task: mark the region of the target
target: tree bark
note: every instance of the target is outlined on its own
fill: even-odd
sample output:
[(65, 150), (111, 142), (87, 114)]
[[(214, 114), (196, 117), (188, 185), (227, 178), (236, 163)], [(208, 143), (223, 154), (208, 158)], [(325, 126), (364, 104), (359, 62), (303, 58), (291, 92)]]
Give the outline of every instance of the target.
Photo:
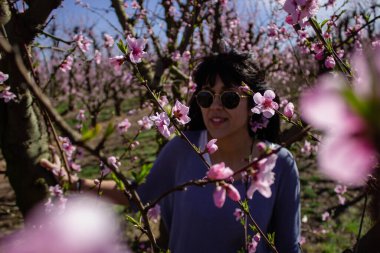
[[(54, 177), (39, 165), (40, 158), (48, 158), (49, 154), (48, 147), (48, 138), (47, 131), (42, 112), (25, 84), (25, 82), (15, 62), (14, 55), (1, 51), (0, 70), (5, 73), (9, 74), (9, 80), (6, 81), (6, 85), (11, 87), (11, 91), (17, 96), (17, 100), (6, 103), (0, 100), (0, 147), (7, 165), (6, 174), (9, 178), (10, 183), (15, 191), (16, 197), (16, 203), (24, 216), (40, 201), (46, 196), (46, 184), (52, 184), (55, 182)], [(52, 10), (56, 8), (61, 4), (61, 0), (31, 0), (26, 3), (30, 6), (25, 12), (20, 14), (14, 10), (8, 11), (9, 21), (5, 26), (6, 34), (1, 34), (3, 38), (7, 39), (12, 46), (18, 48), (25, 62), (28, 63), (28, 49), (30, 44), (37, 34), (38, 29), (41, 29), (49, 16)], [(0, 2), (7, 5), (7, 1)], [(25, 64), (27, 66), (31, 69), (29, 65)]]

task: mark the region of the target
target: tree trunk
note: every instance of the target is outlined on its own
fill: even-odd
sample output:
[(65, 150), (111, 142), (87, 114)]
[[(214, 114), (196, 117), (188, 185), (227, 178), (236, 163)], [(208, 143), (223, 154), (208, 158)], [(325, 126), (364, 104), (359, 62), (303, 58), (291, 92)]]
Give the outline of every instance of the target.
[[(11, 91), (16, 94), (18, 100), (5, 103), (2, 99), (0, 102), (0, 147), (6, 162), (6, 174), (9, 178), (10, 183), (15, 191), (16, 197), (16, 202), (23, 215), (27, 215), (31, 208), (34, 206), (46, 196), (46, 190), (44, 182), (51, 184), (55, 183), (54, 177), (39, 165), (40, 158), (48, 158), (49, 154), (48, 149), (48, 137), (44, 119), (37, 103), (28, 89), (24, 79), (19, 71), (14, 59), (14, 55), (1, 51), (0, 70), (9, 75), (9, 79), (4, 83), (11, 87)], [(0, 11), (2, 25), (5, 25), (6, 37), (2, 32), (1, 36), (13, 46), (18, 47), (20, 51), (25, 63), (28, 63), (28, 47), (35, 37), (37, 32), (36, 28), (41, 27), (45, 22), (52, 10), (56, 8), (61, 4), (61, 0), (31, 0), (25, 2), (30, 6), (24, 13), (8, 12)], [(8, 8), (8, 1), (0, 1), (1, 8)], [(7, 19), (3, 19), (3, 15), (8, 15)], [(30, 66), (25, 64), (30, 70)]]

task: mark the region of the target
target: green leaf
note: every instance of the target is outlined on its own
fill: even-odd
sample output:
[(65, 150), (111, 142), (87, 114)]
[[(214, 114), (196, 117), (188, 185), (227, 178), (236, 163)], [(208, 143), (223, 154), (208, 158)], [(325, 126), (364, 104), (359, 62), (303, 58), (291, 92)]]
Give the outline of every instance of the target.
[(127, 53), (127, 49), (122, 40), (120, 39), (118, 43), (117, 44), (118, 47), (121, 52), (125, 55), (127, 55), (128, 51)]
[(273, 246), (274, 244), (275, 236), (275, 232), (271, 233), (268, 233), (267, 236), (269, 241)]
[(89, 140), (93, 138), (100, 132), (101, 128), (102, 127), (98, 124), (97, 123), (95, 127), (85, 131), (85, 132), (82, 133), (82, 141), (84, 142)]
[(132, 171), (132, 176), (133, 176), (136, 183), (139, 184), (143, 183), (145, 180), (145, 179), (149, 173), (153, 165), (153, 163), (147, 163), (149, 164), (144, 164), (141, 169), (139, 173), (133, 172)]
[(323, 20), (320, 24), (321, 29), (329, 20), (330, 19), (327, 19)]
[(249, 207), (248, 202), (249, 201), (245, 200), (241, 202), (241, 206), (243, 207), (244, 212), (249, 212)]
[(125, 219), (136, 227), (141, 227), (141, 224), (136, 220), (132, 217), (128, 215), (124, 216), (127, 218)]
[(106, 130), (104, 134), (104, 138), (107, 138), (108, 137), (114, 132), (115, 128), (115, 126), (114, 125), (111, 121), (107, 126)]
[(115, 175), (116, 174), (112, 172), (111, 174), (111, 178), (115, 181), (116, 184), (118, 189), (122, 191), (126, 190), (125, 189), (124, 183)]

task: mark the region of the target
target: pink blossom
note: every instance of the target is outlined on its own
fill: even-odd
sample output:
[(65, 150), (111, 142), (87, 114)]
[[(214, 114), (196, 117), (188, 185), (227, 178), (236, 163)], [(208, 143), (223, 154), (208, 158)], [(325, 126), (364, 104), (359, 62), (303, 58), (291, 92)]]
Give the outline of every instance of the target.
[(340, 205), (344, 205), (346, 201), (346, 198), (344, 196), (340, 195), (338, 195), (338, 200)]
[(226, 183), (225, 188), (227, 192), (228, 197), (234, 201), (239, 201), (241, 199), (239, 191), (231, 184), (227, 184)]
[(225, 188), (221, 186), (217, 186), (213, 194), (213, 196), (214, 204), (219, 208), (223, 207), (223, 206), (225, 202), (226, 196), (226, 192)]
[(0, 84), (3, 84), (7, 79), (8, 81), (9, 75), (4, 73), (3, 73), (1, 70), (0, 73)]
[(344, 194), (347, 190), (347, 186), (338, 184), (334, 189), (334, 191), (338, 194)]
[(366, 178), (376, 164), (376, 151), (372, 142), (365, 137), (366, 126), (364, 121), (357, 115), (353, 111), (345, 101), (341, 94), (344, 83), (340, 76), (324, 76), (318, 80), (319, 85), (306, 91), (301, 95), (300, 106), (304, 119), (315, 127), (325, 131), (326, 136), (319, 147), (317, 161), (322, 172), (331, 178), (346, 184), (351, 184), (358, 185), (363, 184)]
[(303, 236), (301, 236), (300, 239), (299, 244), (302, 245), (306, 243), (306, 238)]
[(267, 150), (268, 148), (268, 147), (265, 142), (261, 142), (261, 141), (257, 143), (256, 146), (259, 153), (261, 154)]
[(125, 61), (125, 57), (122, 55), (118, 55), (120, 56), (117, 56), (110, 58), (109, 59), (110, 64), (114, 67), (115, 71), (120, 71), (121, 67), (121, 66)]
[(191, 78), (189, 80), (188, 88), (188, 92), (190, 93), (194, 93), (196, 91), (197, 85), (193, 82)]
[(181, 57), (181, 55), (179, 51), (177, 49), (174, 53), (173, 51), (172, 57), (171, 57), (173, 61), (179, 61)]
[(275, 113), (275, 109), (276, 111), (279, 107), (277, 103), (272, 100), (276, 97), (275, 93), (271, 90), (267, 90), (264, 92), (264, 96), (263, 96), (258, 92), (254, 94), (253, 98), (256, 105), (255, 107), (251, 109), (252, 112), (258, 114), (263, 113), (264, 117), (269, 118), (271, 118)]
[(322, 216), (322, 221), (327, 221), (330, 217), (329, 211), (328, 213), (327, 211), (323, 213)]
[[(119, 239), (118, 223), (113, 211), (108, 203), (106, 204), (101, 200), (104, 198), (85, 197), (81, 196), (71, 197), (68, 200), (64, 198), (60, 199), (57, 208), (52, 207), (49, 213), (44, 212), (44, 206), (40, 205), (29, 214), (25, 223), (31, 226), (25, 226), (23, 230), (16, 233), (10, 237), (8, 241), (2, 243), (1, 248), (1, 252), (14, 253), (48, 252), (61, 253), (91, 253), (95, 252), (102, 253), (130, 252), (126, 249), (122, 250), (121, 242)], [(65, 210), (60, 207), (64, 202), (66, 206)]]
[(235, 216), (236, 220), (237, 221), (239, 221), (243, 216), (244, 218), (244, 213), (240, 208), (236, 208), (233, 214)]
[(106, 48), (110, 48), (113, 47), (114, 43), (114, 40), (112, 36), (106, 33), (105, 33), (103, 37), (104, 37), (104, 45)]
[(259, 242), (260, 242), (261, 237), (259, 233), (258, 233), (254, 235), (251, 241), (248, 245), (248, 253), (255, 253)]
[(191, 55), (190, 51), (186, 50), (187, 51), (183, 52), (182, 57), (184, 61), (189, 61), (191, 59)]
[(107, 158), (107, 160), (108, 164), (109, 164), (113, 166), (117, 169), (119, 168), (120, 165), (121, 167), (121, 163), (115, 156), (111, 156)]
[(161, 96), (158, 100), (159, 104), (163, 107), (164, 107), (169, 104), (169, 102), (167, 98), (167, 96)]
[(207, 177), (212, 180), (216, 180), (227, 179), (233, 175), (233, 171), (228, 167), (225, 167), (225, 163), (223, 162), (220, 163), (212, 165), (207, 173)]
[(77, 172), (80, 172), (81, 170), (81, 165), (71, 161), (70, 163), (69, 161), (70, 167), (71, 169)]
[(300, 152), (306, 155), (309, 156), (313, 150), (313, 148), (310, 142), (306, 140), (305, 139), (304, 144), (300, 151), (302, 151)]
[(146, 40), (143, 38), (138, 39), (128, 36), (127, 41), (128, 46), (131, 52), (130, 53), (130, 59), (132, 63), (137, 63), (141, 62), (142, 58), (146, 56), (147, 54), (147, 53), (143, 51), (145, 47), (146, 44)]
[(132, 4), (131, 5), (132, 8), (135, 9), (140, 9), (141, 8), (137, 1), (135, 0), (133, 0)]
[(267, 33), (268, 37), (276, 37), (278, 34), (278, 28), (276, 24), (272, 23), (273, 24), (268, 25), (267, 29)]
[(291, 119), (293, 117), (294, 113), (294, 104), (291, 102), (289, 102), (284, 108), (284, 114), (287, 118)]
[(191, 120), (189, 116), (187, 115), (189, 112), (189, 107), (188, 107), (176, 100), (174, 107), (172, 109), (172, 114), (179, 123), (183, 125), (187, 124)]
[(271, 197), (272, 193), (270, 186), (274, 183), (274, 174), (273, 169), (275, 166), (277, 158), (277, 154), (271, 154), (271, 155), (258, 161), (254, 167), (254, 171), (251, 178), (251, 183), (247, 192), (247, 198), (252, 199), (254, 193), (257, 189), (264, 197), (268, 198)]
[(142, 129), (147, 130), (151, 129), (151, 128), (153, 125), (153, 121), (148, 118), (150, 117), (144, 116), (142, 119), (137, 121), (138, 125), (142, 127)]
[(119, 134), (122, 135), (126, 133), (131, 126), (131, 124), (127, 118), (125, 119), (119, 123), (118, 122), (117, 129)]
[(148, 218), (154, 222), (155, 223), (157, 223), (159, 221), (161, 214), (161, 209), (159, 204), (156, 204), (153, 208), (149, 209), (147, 214)]
[(324, 58), (324, 51), (323, 50), (315, 54), (315, 59), (319, 61), (323, 60)]
[(170, 119), (169, 118), (165, 112), (162, 112), (162, 113), (150, 116), (150, 118), (154, 123), (159, 131), (165, 138), (169, 138), (170, 136), (174, 131), (174, 129), (173, 128), (169, 128), (170, 123)]
[(64, 58), (64, 60), (59, 67), (60, 70), (65, 73), (70, 70), (72, 69), (73, 61), (73, 57), (69, 55), (65, 60)]
[(279, 2), (283, 5), (283, 9), (292, 17), (292, 24), (296, 24), (298, 23), (302, 26), (304, 26), (308, 18), (314, 16), (317, 12), (319, 8), (317, 1), (318, 0), (280, 0)]
[(215, 144), (217, 141), (217, 139), (211, 139), (206, 145), (205, 152), (210, 153), (208, 154), (212, 154), (214, 153), (218, 150), (218, 146)]
[(80, 111), (79, 109), (78, 115), (77, 113), (76, 120), (77, 120), (81, 122), (85, 121), (86, 120), (85, 111), (86, 110), (81, 109)]
[(334, 58), (332, 56), (328, 56), (325, 60), (324, 64), (326, 68), (331, 69), (333, 69), (334, 68), (336, 63), (335, 62)]
[(15, 100), (16, 96), (13, 92), (10, 91), (10, 87), (8, 86), (6, 86), (4, 90), (0, 93), (0, 99), (3, 99), (5, 103), (7, 103), (11, 101), (11, 100)]
[(99, 50), (95, 50), (94, 55), (94, 59), (96, 64), (100, 64), (101, 63), (102, 55), (100, 51)]
[(75, 40), (80, 50), (84, 53), (86, 53), (89, 49), (92, 43), (92, 41), (87, 38), (82, 34), (81, 33), (76, 35), (75, 35), (73, 39)]

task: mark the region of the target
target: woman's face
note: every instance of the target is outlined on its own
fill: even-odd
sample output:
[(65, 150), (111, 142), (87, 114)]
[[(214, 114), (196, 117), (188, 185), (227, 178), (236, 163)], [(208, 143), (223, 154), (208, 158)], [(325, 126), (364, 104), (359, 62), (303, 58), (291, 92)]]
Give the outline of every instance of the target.
[[(249, 114), (248, 111), (248, 104), (247, 97), (243, 98), (240, 98), (240, 103), (236, 108), (232, 109), (226, 109), (222, 104), (219, 96), (215, 96), (213, 102), (209, 108), (201, 108), (203, 120), (208, 131), (212, 138), (223, 139), (229, 137), (236, 137), (239, 135), (245, 136), (249, 136), (248, 129), (247, 127)], [(232, 90), (237, 92), (241, 95), (245, 95), (239, 92), (238, 88), (226, 88), (218, 75), (216, 78), (215, 85), (212, 87), (206, 86), (202, 89), (209, 90), (215, 94), (220, 94), (226, 90)]]

